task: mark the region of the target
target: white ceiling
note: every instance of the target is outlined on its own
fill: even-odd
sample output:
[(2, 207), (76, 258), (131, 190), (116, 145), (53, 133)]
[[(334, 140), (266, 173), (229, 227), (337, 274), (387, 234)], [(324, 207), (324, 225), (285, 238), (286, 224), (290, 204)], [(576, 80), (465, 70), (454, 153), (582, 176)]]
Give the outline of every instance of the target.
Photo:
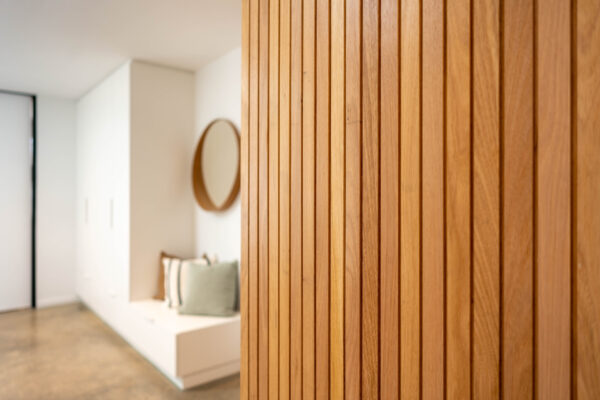
[(31, 93), (70, 98), (78, 98), (128, 59), (138, 59), (189, 70), (196, 70), (207, 62), (240, 45), (241, 41), (241, 0), (0, 0), (0, 89), (16, 90)]

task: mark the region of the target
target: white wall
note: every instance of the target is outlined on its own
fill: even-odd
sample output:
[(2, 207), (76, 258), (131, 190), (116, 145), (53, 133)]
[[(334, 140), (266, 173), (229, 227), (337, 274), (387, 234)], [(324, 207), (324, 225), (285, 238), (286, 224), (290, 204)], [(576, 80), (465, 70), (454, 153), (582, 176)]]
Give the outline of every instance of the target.
[(76, 110), (74, 101), (39, 96), (37, 115), (37, 233), (37, 305), (41, 307), (68, 302), (75, 300), (76, 272), (75, 264), (76, 258), (75, 233), (76, 159)]
[[(202, 68), (196, 72), (196, 133), (194, 146), (196, 146), (205, 127), (215, 118), (226, 118), (233, 122), (239, 132), (241, 121), (241, 48), (237, 48)], [(200, 255), (205, 252), (211, 254), (216, 253), (221, 260), (240, 260), (241, 246), (241, 214), (240, 195), (229, 209), (223, 212), (206, 212), (195, 202), (196, 236), (196, 254)]]
[(190, 160), (193, 148), (194, 116), (194, 77), (193, 73), (132, 60), (114, 72), (82, 98), (77, 104), (78, 182), (77, 188), (78, 262), (77, 293), (104, 318), (111, 321), (110, 314), (127, 301), (151, 299), (157, 292), (160, 252), (164, 251), (188, 257), (194, 254), (194, 226)]
[[(38, 96), (38, 165), (37, 286), (38, 305), (42, 307), (76, 300), (76, 214), (84, 212), (83, 205), (76, 203), (77, 153), (76, 119), (76, 102), (44, 96)], [(181, 178), (189, 182), (193, 151), (205, 126), (215, 118), (228, 118), (240, 129), (241, 115), (241, 49), (237, 48), (196, 72), (195, 126), (193, 143), (187, 151), (187, 160), (177, 167), (186, 171)], [(217, 253), (222, 260), (239, 259), (241, 247), (241, 220), (239, 195), (231, 208), (224, 212), (205, 212), (195, 202), (191, 194), (191, 183), (185, 182), (190, 191), (181, 198), (194, 203), (195, 215), (195, 236), (191, 234), (194, 241), (196, 254)], [(128, 215), (119, 215), (122, 208), (115, 207), (115, 222), (128, 219)], [(115, 264), (129, 263), (129, 254), (123, 254)], [(125, 66), (114, 75), (124, 75), (129, 67)], [(179, 249), (166, 246), (164, 250), (178, 253)], [(124, 286), (117, 291), (127, 290), (128, 282), (121, 282)], [(106, 105), (115, 104), (115, 100), (108, 100)], [(128, 147), (117, 146), (127, 153)], [(83, 178), (79, 184), (86, 186)]]
[(130, 300), (148, 299), (156, 294), (160, 251), (185, 257), (193, 256), (194, 245), (193, 198), (191, 180), (191, 160), (193, 151), (194, 115), (194, 77), (193, 73), (136, 61), (131, 62), (131, 118), (131, 201)]

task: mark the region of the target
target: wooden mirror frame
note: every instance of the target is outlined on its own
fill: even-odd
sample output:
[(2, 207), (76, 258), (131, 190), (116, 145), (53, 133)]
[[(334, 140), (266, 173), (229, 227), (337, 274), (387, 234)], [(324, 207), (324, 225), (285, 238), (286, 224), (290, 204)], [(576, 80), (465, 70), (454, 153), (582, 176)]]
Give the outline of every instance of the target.
[[(195, 151), (192, 172), (192, 184), (196, 200), (201, 207), (208, 211), (223, 211), (229, 208), (233, 203), (237, 197), (240, 189), (240, 136), (238, 130), (232, 122), (226, 119), (215, 119), (205, 128)], [(237, 168), (236, 176), (229, 195), (220, 207), (215, 205), (207, 191), (202, 172), (202, 152), (206, 136), (211, 127), (218, 122), (224, 122), (228, 124), (235, 134), (237, 146)]]

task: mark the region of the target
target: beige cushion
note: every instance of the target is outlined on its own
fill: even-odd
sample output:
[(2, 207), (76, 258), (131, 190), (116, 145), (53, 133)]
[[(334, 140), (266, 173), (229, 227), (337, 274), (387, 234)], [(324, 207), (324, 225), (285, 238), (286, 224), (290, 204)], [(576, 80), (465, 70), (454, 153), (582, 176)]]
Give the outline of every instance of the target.
[(189, 278), (189, 268), (193, 268), (194, 265), (199, 265), (208, 266), (208, 263), (205, 258), (185, 260), (174, 257), (172, 258), (166, 257), (162, 259), (164, 271), (164, 289), (165, 295), (164, 300), (169, 308), (178, 308), (181, 304), (184, 297), (182, 289), (189, 286), (187, 282)]

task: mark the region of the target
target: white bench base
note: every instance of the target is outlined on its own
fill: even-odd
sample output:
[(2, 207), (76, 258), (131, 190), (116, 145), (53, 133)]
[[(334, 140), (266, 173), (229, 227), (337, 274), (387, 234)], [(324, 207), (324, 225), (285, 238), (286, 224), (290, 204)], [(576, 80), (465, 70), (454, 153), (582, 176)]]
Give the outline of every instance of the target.
[(240, 369), (240, 314), (231, 317), (179, 316), (175, 310), (167, 308), (163, 302), (155, 300), (134, 301), (120, 307), (108, 307), (89, 298), (83, 301), (180, 389), (186, 389), (239, 373)]
[(229, 363), (202, 371), (180, 377), (175, 378), (174, 383), (182, 390), (205, 384), (221, 378), (234, 375), (240, 373), (240, 360)]

